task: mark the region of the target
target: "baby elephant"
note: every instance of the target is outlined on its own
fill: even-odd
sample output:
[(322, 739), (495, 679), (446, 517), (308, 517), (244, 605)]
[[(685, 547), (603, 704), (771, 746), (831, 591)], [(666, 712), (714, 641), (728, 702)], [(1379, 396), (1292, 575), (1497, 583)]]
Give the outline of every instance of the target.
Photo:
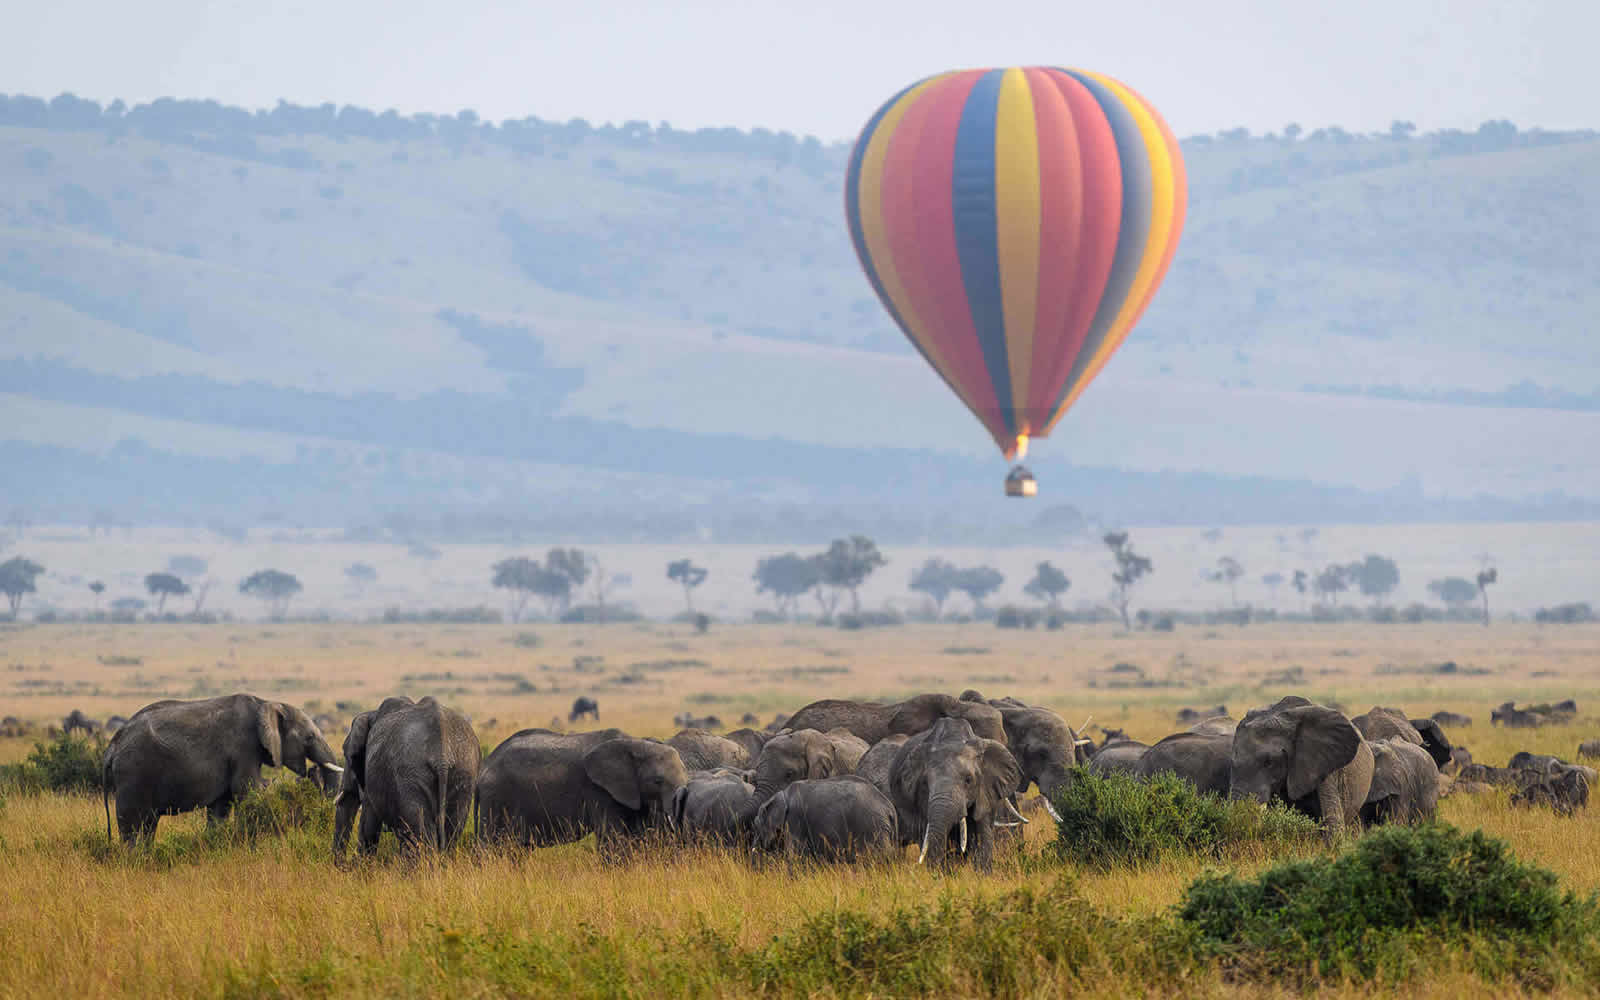
[(896, 809), (887, 796), (867, 780), (852, 774), (831, 778), (802, 780), (789, 785), (766, 802), (757, 813), (754, 828), (755, 851), (774, 852), (782, 848), (790, 859), (797, 856), (830, 862), (852, 862), (870, 859), (888, 860), (900, 849)]

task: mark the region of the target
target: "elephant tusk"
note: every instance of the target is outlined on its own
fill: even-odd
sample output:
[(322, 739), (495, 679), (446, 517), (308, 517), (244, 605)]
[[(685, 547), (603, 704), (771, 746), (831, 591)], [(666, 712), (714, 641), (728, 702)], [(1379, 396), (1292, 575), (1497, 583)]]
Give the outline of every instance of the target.
[(1085, 732), (1089, 727), (1092, 721), (1093, 716), (1091, 714), (1085, 718), (1085, 722), (1079, 728), (1078, 732)]
[(1062, 818), (1059, 813), (1049, 800), (1047, 795), (1043, 800), (1046, 809), (1054, 821), (1058, 823), (1062, 823)]
[(927, 853), (931, 836), (931, 827), (925, 827), (925, 835), (921, 847), (918, 860), (918, 866), (923, 864)]
[(1024, 824), (1031, 822), (1019, 812), (1014, 805), (1012, 805), (1009, 799), (1001, 799), (1007, 811), (1019, 821)]
[(1012, 828), (1021, 826), (1022, 824), (1015, 822), (996, 822), (994, 825), (999, 828)]
[(1092, 745), (1093, 740), (1086, 738), (1081, 738), (1074, 741), (1074, 746), (1081, 746)]
[(326, 763), (317, 765), (335, 773), (344, 773), (344, 768), (338, 765), (331, 763)]
[(967, 852), (967, 823), (966, 818), (963, 814), (960, 824), (960, 850), (963, 855)]

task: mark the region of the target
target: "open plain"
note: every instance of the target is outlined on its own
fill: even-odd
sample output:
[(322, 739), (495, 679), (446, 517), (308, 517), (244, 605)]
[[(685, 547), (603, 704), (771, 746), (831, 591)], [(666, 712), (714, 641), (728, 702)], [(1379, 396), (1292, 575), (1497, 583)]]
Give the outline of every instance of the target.
[[(734, 963), (733, 952), (760, 948), (825, 913), (883, 915), (921, 906), (999, 920), (1018, 906), (1015, 889), (1038, 889), (1045, 905), (1079, 906), (1118, 918), (1114, 931), (1013, 960), (999, 978), (952, 974), (941, 990), (970, 995), (1055, 995), (1081, 989), (1112, 995), (1283, 992), (1282, 982), (1235, 979), (1220, 965), (1147, 976), (1159, 946), (1140, 936), (1138, 920), (1171, 910), (1195, 876), (1222, 866), (1252, 873), (1275, 859), (1245, 850), (1222, 861), (1178, 858), (1138, 870), (1082, 871), (1050, 854), (1051, 820), (1037, 812), (1022, 847), (1002, 853), (993, 874), (928, 872), (911, 863), (881, 869), (760, 867), (737, 855), (662, 846), (620, 866), (601, 863), (591, 841), (528, 853), (480, 853), (465, 844), (449, 856), (408, 864), (386, 843), (377, 860), (346, 871), (333, 865), (326, 840), (304, 831), (223, 845), (201, 836), (202, 814), (163, 819), (153, 849), (108, 848), (99, 797), (11, 794), (0, 803), (0, 996), (638, 995), (816, 995), (927, 992), (917, 979), (883, 979), (884, 963), (917, 963), (916, 954), (875, 954), (858, 977), (847, 946), (828, 958), (839, 978)], [(1448, 734), (1483, 763), (1502, 764), (1518, 749), (1574, 757), (1579, 742), (1600, 734), (1600, 626), (1283, 624), (1126, 633), (1107, 625), (1018, 632), (983, 624), (916, 625), (850, 632), (815, 625), (715, 626), (703, 636), (684, 624), (486, 626), (229, 624), (11, 626), (0, 632), (0, 713), (44, 725), (76, 708), (99, 720), (158, 700), (250, 691), (346, 722), (391, 693), (433, 696), (468, 713), (486, 750), (520, 728), (563, 724), (575, 696), (596, 698), (601, 722), (639, 736), (670, 736), (675, 714), (716, 715), (731, 729), (749, 712), (764, 722), (823, 696), (889, 700), (926, 690), (1011, 695), (1058, 710), (1076, 727), (1087, 717), (1150, 743), (1175, 730), (1179, 707), (1226, 704), (1235, 716), (1294, 692), (1359, 713), (1376, 704), (1399, 706), (1415, 717), (1446, 708), (1474, 721)], [(1463, 829), (1481, 828), (1582, 895), (1600, 890), (1600, 831), (1592, 809), (1573, 818), (1515, 807), (1503, 792), (1445, 797), (1440, 818)], [(1403, 987), (1409, 996), (1498, 996), (1523, 990), (1592, 993), (1593, 981), (1517, 982), (1484, 978), (1470, 950), (1429, 958)], [(1517, 731), (1489, 725), (1493, 705), (1577, 699), (1573, 723)], [(1338, 994), (1384, 993), (1397, 986), (1383, 980), (1321, 983)], [(0, 764), (23, 759), (33, 739), (0, 740)]]

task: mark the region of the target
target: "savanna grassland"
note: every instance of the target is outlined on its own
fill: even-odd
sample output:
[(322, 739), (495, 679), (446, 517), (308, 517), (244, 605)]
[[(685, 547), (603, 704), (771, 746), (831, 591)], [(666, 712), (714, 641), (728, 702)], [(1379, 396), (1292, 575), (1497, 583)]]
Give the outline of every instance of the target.
[[(655, 847), (620, 867), (600, 864), (590, 842), (522, 854), (479, 853), (466, 844), (450, 856), (409, 865), (387, 845), (376, 861), (345, 871), (331, 863), (325, 826), (249, 835), (230, 828), (207, 836), (200, 814), (162, 819), (154, 848), (132, 853), (107, 845), (99, 797), (9, 794), (0, 807), (0, 996), (647, 995), (1054, 995), (1082, 989), (1110, 995), (1284, 994), (1307, 982), (1241, 975), (1223, 959), (1189, 960), (1167, 917), (1196, 876), (1222, 867), (1253, 874), (1278, 859), (1244, 847), (1217, 859), (1177, 856), (1138, 870), (1081, 871), (1051, 854), (1052, 823), (1041, 812), (992, 875), (930, 873), (910, 863), (887, 869), (788, 870), (724, 854)], [(1419, 715), (1446, 708), (1474, 717), (1472, 727), (1449, 732), (1482, 762), (1502, 765), (1518, 749), (1573, 756), (1580, 741), (1596, 734), (1600, 627), (1287, 625), (1126, 635), (1104, 626), (1015, 633), (980, 625), (923, 625), (852, 633), (806, 625), (716, 627), (704, 636), (685, 626), (225, 625), (12, 627), (0, 634), (0, 713), (46, 724), (77, 707), (99, 720), (165, 697), (195, 698), (244, 689), (341, 720), (393, 693), (432, 694), (470, 714), (487, 749), (521, 727), (549, 725), (582, 693), (600, 701), (601, 723), (644, 736), (670, 736), (675, 713), (716, 714), (732, 729), (747, 711), (766, 720), (820, 697), (894, 698), (923, 690), (1014, 695), (1150, 742), (1174, 730), (1177, 708), (1225, 703), (1235, 714), (1293, 692), (1342, 705), (1350, 715), (1382, 703)], [(1335, 994), (1488, 997), (1528, 990), (1584, 996), (1600, 987), (1580, 966), (1547, 963), (1538, 975), (1507, 975), (1472, 941), (1389, 965), (1374, 979), (1333, 977), (1316, 985)], [(1571, 819), (1515, 808), (1500, 794), (1444, 799), (1443, 820), (1506, 840), (1519, 859), (1555, 872), (1565, 890), (1600, 892), (1600, 831), (1591, 810)], [(1576, 723), (1528, 731), (1489, 727), (1492, 705), (1571, 698), (1580, 704)], [(23, 759), (32, 740), (0, 740), (0, 763)], [(1315, 859), (1328, 849), (1313, 844), (1293, 853)]]

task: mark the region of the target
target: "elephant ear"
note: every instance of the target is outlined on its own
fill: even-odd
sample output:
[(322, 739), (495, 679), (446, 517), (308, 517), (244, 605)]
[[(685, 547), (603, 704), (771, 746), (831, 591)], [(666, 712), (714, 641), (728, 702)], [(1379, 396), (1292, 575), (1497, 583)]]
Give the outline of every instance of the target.
[(343, 744), (343, 749), (346, 760), (346, 773), (354, 775), (355, 781), (358, 786), (364, 785), (365, 780), (364, 769), (368, 737), (375, 713), (370, 711), (359, 714), (353, 721)]
[(826, 737), (820, 736), (806, 741), (805, 752), (807, 767), (806, 777), (810, 779), (830, 778), (835, 772), (835, 747)]
[(987, 783), (995, 798), (995, 803), (1017, 791), (1021, 780), (1021, 772), (1017, 760), (1004, 744), (984, 738), (980, 743), (981, 767)]
[(282, 765), (282, 726), (286, 718), (285, 706), (280, 703), (262, 701), (258, 710), (257, 725), (258, 741), (264, 752), (269, 766), (278, 767)]
[(1389, 740), (1380, 740), (1369, 743), (1374, 755), (1374, 772), (1366, 802), (1371, 803), (1392, 797), (1401, 795), (1404, 791), (1404, 765), (1397, 752), (1393, 749)]
[(630, 810), (636, 811), (641, 808), (642, 800), (636, 763), (628, 744), (623, 740), (610, 740), (597, 746), (583, 756), (585, 771), (590, 780), (607, 792), (615, 800)]
[(1431, 719), (1410, 720), (1412, 726), (1416, 728), (1422, 739), (1422, 745), (1438, 767), (1443, 767), (1450, 761), (1453, 747), (1442, 729), (1437, 722)]
[(1295, 724), (1295, 733), (1291, 744), (1287, 777), (1287, 797), (1291, 802), (1307, 796), (1331, 774), (1352, 761), (1357, 755), (1362, 738), (1353, 724), (1340, 713), (1324, 706), (1307, 705), (1291, 708), (1283, 714)]

